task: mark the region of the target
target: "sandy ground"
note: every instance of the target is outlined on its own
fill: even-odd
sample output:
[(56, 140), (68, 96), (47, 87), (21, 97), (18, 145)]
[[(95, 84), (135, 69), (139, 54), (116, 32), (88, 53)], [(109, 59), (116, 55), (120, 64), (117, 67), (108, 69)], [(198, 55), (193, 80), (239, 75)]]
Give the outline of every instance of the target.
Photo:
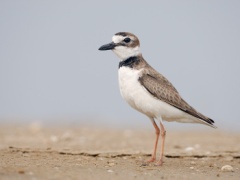
[[(43, 127), (37, 124), (32, 124), (28, 126), (10, 125), (2, 125), (0, 128), (0, 179), (236, 179), (240, 180), (240, 134), (228, 133), (224, 133), (217, 130), (210, 130), (206, 132), (199, 132), (179, 131), (181, 132), (168, 131), (166, 142), (164, 162), (163, 166), (159, 167), (150, 164), (147, 166), (142, 166), (143, 162), (150, 157), (152, 150), (155, 136), (154, 131), (143, 129), (122, 129), (100, 128), (88, 126), (79, 126), (71, 127), (67, 126), (51, 127)], [(234, 171), (221, 171), (223, 165), (231, 165)]]

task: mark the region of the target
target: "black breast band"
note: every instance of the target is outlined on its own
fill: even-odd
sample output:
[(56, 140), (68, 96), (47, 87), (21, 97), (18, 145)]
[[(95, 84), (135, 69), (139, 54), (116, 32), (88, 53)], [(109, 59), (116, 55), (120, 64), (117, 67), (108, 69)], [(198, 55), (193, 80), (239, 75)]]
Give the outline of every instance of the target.
[(122, 68), (120, 67), (124, 66), (128, 67), (133, 68), (134, 63), (135, 64), (138, 64), (139, 60), (138, 57), (134, 56), (133, 57), (129, 57), (129, 58), (125, 60), (120, 62), (119, 64), (119, 68)]

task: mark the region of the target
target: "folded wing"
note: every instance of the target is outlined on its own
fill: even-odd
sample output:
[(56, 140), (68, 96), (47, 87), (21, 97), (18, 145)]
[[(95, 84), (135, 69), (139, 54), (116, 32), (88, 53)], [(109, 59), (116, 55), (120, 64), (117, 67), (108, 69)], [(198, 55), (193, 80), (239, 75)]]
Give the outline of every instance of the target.
[(211, 125), (213, 125), (214, 121), (198, 112), (185, 101), (183, 100), (178, 92), (170, 82), (163, 76), (157, 72), (153, 69), (150, 70), (145, 72), (144, 72), (140, 78), (139, 77), (139, 82), (144, 86), (146, 90), (152, 94), (155, 97), (189, 114), (193, 116), (202, 120)]

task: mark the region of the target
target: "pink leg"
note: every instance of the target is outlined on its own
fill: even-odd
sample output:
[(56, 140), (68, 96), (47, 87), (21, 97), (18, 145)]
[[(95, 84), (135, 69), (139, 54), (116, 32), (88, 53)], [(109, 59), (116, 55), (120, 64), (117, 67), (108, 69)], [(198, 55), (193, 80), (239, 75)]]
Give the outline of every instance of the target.
[(160, 133), (159, 127), (157, 125), (154, 119), (152, 118), (150, 118), (155, 129), (156, 137), (154, 148), (152, 155), (150, 160), (147, 161), (147, 163), (154, 162), (156, 159), (156, 154), (158, 142), (159, 137)]
[(159, 161), (157, 161), (156, 165), (161, 166), (163, 164), (163, 160), (164, 148), (165, 139), (166, 131), (161, 121), (160, 122), (161, 136), (162, 137), (161, 146), (160, 158)]

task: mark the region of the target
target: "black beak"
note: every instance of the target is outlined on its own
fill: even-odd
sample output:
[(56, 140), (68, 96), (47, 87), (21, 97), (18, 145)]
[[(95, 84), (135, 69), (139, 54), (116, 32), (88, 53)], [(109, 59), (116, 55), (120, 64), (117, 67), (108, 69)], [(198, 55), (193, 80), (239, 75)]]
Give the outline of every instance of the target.
[(111, 50), (115, 48), (116, 46), (117, 45), (113, 42), (112, 42), (108, 44), (106, 44), (101, 46), (98, 50)]

